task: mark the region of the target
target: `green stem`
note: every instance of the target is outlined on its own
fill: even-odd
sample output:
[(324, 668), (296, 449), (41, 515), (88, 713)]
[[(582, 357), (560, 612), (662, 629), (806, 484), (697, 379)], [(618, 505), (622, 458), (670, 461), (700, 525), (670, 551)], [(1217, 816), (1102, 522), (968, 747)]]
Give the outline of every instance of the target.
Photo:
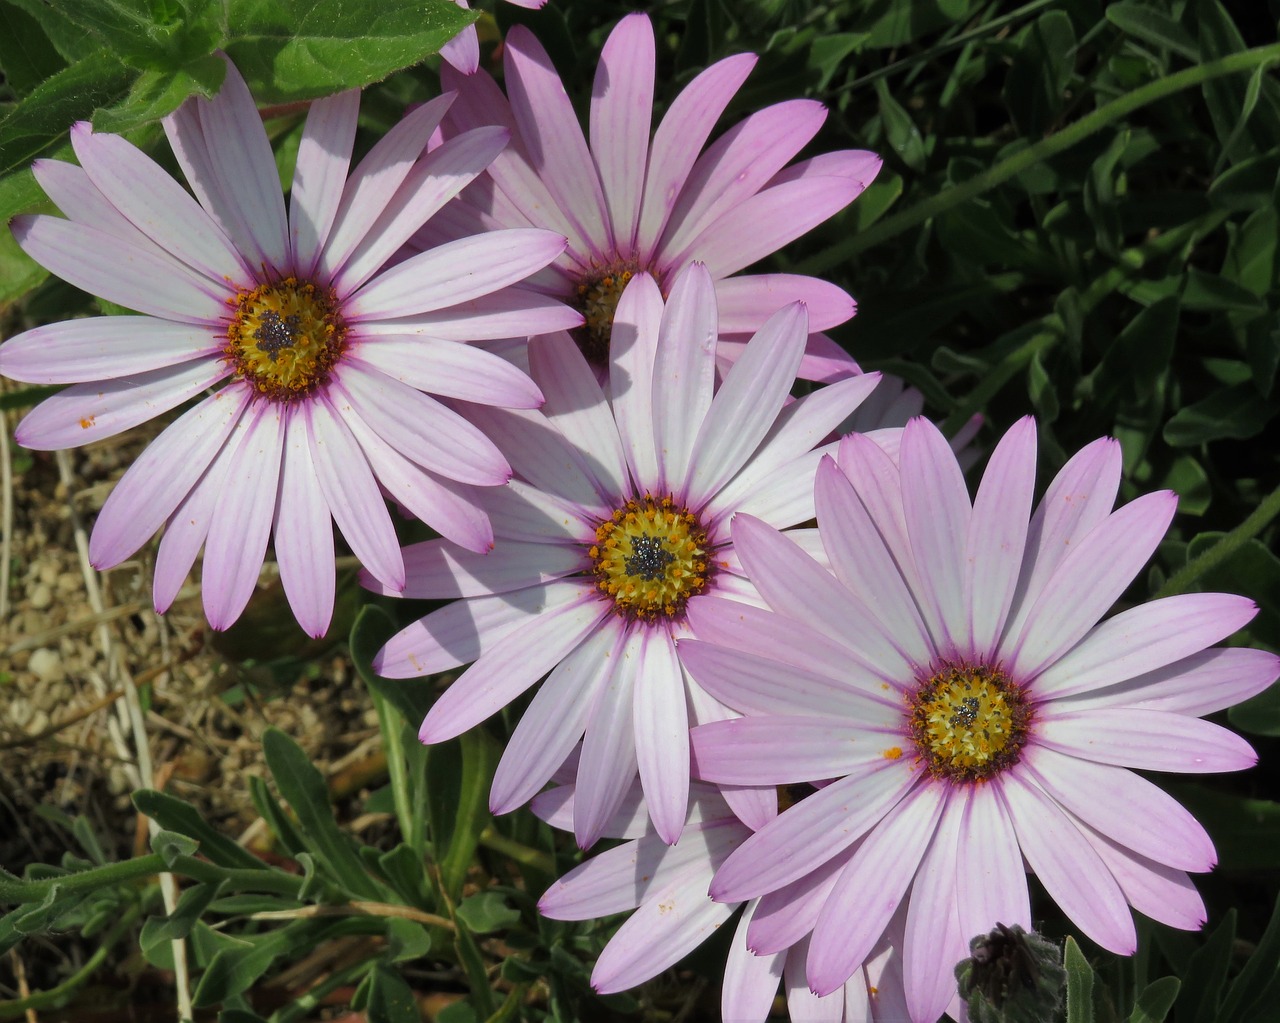
[(272, 868), (254, 869), (223, 868), (191, 856), (177, 856), (171, 865), (157, 852), (145, 856), (67, 875), (36, 881), (26, 881), (0, 870), (0, 903), (16, 903), (21, 904), (42, 902), (55, 886), (63, 894), (114, 886), (166, 872), (200, 881), (215, 882), (226, 881), (231, 890), (261, 892), (297, 898), (305, 879)]
[(1259, 534), (1280, 512), (1280, 487), (1267, 496), (1246, 520), (1208, 549), (1178, 570), (1158, 591), (1157, 598), (1183, 593), (1202, 575), (1221, 564), (1245, 543)]
[(68, 894), (86, 889), (97, 889), (152, 876), (169, 869), (163, 858), (157, 852), (142, 857), (57, 877), (36, 881), (27, 881), (0, 870), (0, 904), (42, 902), (54, 886)]
[(376, 712), (384, 744), (387, 764), (396, 816), (403, 840), (422, 858), (425, 848), (425, 835), (420, 818), (414, 817), (412, 794), (410, 790), (405, 750), (403, 741), (404, 719), (397, 709), (384, 699), (376, 688), (368, 687)]
[(133, 927), (141, 913), (141, 905), (135, 905), (104, 935), (94, 952), (81, 968), (65, 981), (53, 988), (32, 994), (24, 998), (11, 1001), (0, 1002), (0, 1020), (18, 1017), (29, 1011), (35, 1011), (55, 1007), (77, 988), (86, 982), (102, 964), (115, 944)]
[(491, 827), (486, 827), (480, 834), (480, 844), (516, 862), (553, 876), (556, 872), (554, 857), (508, 838)]
[(1245, 71), (1280, 59), (1280, 43), (1240, 52), (1180, 71), (1142, 86), (1112, 101), (1050, 136), (1016, 153), (976, 176), (928, 197), (908, 209), (884, 219), (845, 241), (800, 262), (795, 269), (803, 273), (819, 273), (991, 189), (1024, 171), (1074, 146), (1090, 135), (1142, 107), (1180, 91), (1216, 78)]

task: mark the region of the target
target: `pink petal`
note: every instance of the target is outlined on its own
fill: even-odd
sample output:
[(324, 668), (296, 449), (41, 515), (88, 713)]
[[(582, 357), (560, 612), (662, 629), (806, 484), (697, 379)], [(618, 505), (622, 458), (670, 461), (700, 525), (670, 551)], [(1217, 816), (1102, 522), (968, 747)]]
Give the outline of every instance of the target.
[(219, 94), (212, 100), (196, 98), (209, 165), (217, 176), (221, 192), (236, 207), (239, 231), (228, 233), (253, 266), (264, 264), (281, 272), (289, 266), (290, 249), (285, 207), (273, 153), (254, 102), (244, 81), (233, 64), (227, 59), (227, 71)]
[(597, 166), (618, 252), (625, 254), (634, 251), (648, 152), (654, 86), (655, 48), (653, 29), (647, 15), (633, 14), (623, 18), (611, 32), (603, 47), (594, 82), (590, 112), (590, 147)]
[[(713, 902), (706, 895), (707, 872), (684, 879), (650, 895), (619, 929), (600, 956), (592, 974), (592, 987), (603, 995), (624, 990), (652, 977), (681, 959), (724, 925), (737, 907)], [(713, 868), (743, 838), (743, 831), (733, 824), (709, 829), (707, 859)]]
[(837, 881), (859, 844), (855, 843), (851, 848), (790, 883), (761, 896), (747, 935), (748, 947), (760, 956), (784, 951), (801, 940), (813, 930), (819, 915)]
[(845, 1003), (843, 984), (831, 992), (820, 996), (811, 991), (806, 973), (806, 957), (812, 945), (810, 938), (806, 937), (788, 952), (784, 972), (784, 983), (788, 1012), (792, 1019), (809, 1021), (809, 1023), (843, 1023)]
[(575, 328), (583, 322), (582, 315), (557, 299), (519, 285), (443, 308), (394, 319), (363, 321), (360, 326), (360, 339), (381, 341), (384, 336), (393, 336), (400, 341), (426, 338), (438, 341), (472, 342), (510, 339), (517, 334), (523, 344), (524, 337)]
[(378, 437), (412, 461), (436, 473), (461, 482), (481, 486), (501, 485), (510, 478), (510, 466), (489, 438), (460, 416), (426, 395), (379, 372), (352, 371), (336, 375), (330, 386), (330, 399), (339, 415), (345, 418), (353, 413), (366, 422)]
[(739, 922), (729, 950), (723, 976), (721, 1002), (721, 1017), (725, 1020), (763, 1020), (768, 1015), (780, 981), (786, 956), (785, 951), (767, 955), (757, 955), (748, 949), (747, 932), (752, 920), (756, 902), (748, 904)]
[(1257, 763), (1257, 755), (1243, 739), (1218, 725), (1183, 715), (1154, 710), (1123, 708), (1103, 708), (1070, 714), (1041, 714), (1036, 723), (1036, 740), (1048, 747), (1076, 757), (1135, 769), (1189, 773), (1216, 773), (1247, 769)]
[[(1024, 751), (1023, 758), (1039, 787), (1066, 810), (1098, 832), (1143, 857), (1180, 869), (1201, 872), (1210, 870), (1218, 861), (1212, 840), (1193, 815), (1159, 787), (1128, 770), (1073, 757), (1042, 746), (1033, 746)], [(1106, 800), (1096, 798), (1098, 792), (1107, 792)]]
[(919, 594), (925, 603), (931, 626), (938, 627), (947, 653), (962, 651), (969, 633), (965, 593), (965, 545), (971, 522), (971, 508), (964, 479), (951, 449), (937, 427), (927, 420), (919, 417), (906, 425), (901, 450), (902, 502), (914, 561), (929, 583)]
[(405, 578), (402, 558), (392, 522), (379, 492), (376, 480), (360, 447), (340, 416), (326, 400), (309, 402), (303, 415), (307, 426), (311, 458), (324, 500), (344, 537), (364, 566), (384, 583), (396, 589), (403, 588)]
[(16, 216), (10, 225), (14, 238), (32, 259), (78, 288), (132, 310), (183, 323), (217, 325), (227, 316), (226, 300), (232, 295), (227, 284), (214, 282), (171, 257), (163, 256), (92, 227), (46, 215)]
[[(647, 635), (641, 628), (626, 631), (621, 645), (597, 691), (586, 726), (577, 776), (573, 822), (575, 839), (580, 848), (589, 848), (601, 837), (608, 822), (615, 814), (637, 774), (638, 766), (635, 731), (635, 690)], [(597, 602), (591, 605), (593, 610), (607, 606)]]
[(930, 636), (891, 550), (885, 546), (883, 537), (855, 492), (848, 478), (830, 458), (824, 458), (818, 468), (815, 490), (815, 501), (822, 543), (837, 578), (863, 601), (869, 611), (900, 644), (909, 659), (922, 668), (928, 664), (933, 653)]
[(770, 715), (737, 718), (698, 726), (691, 734), (695, 770), (699, 778), (721, 784), (757, 786), (794, 784), (841, 776), (866, 764), (880, 763), (901, 755), (901, 742), (897, 733), (849, 721), (835, 721), (826, 716)]
[(569, 335), (562, 332), (531, 340), (528, 350), (531, 374), (547, 398), (542, 412), (568, 441), (582, 453), (604, 493), (619, 495), (628, 490), (627, 466), (617, 426), (594, 373)]
[(638, 274), (626, 287), (616, 307), (610, 345), (610, 368), (607, 389), (619, 435), (634, 478), (640, 480), (658, 480), (660, 472), (654, 432), (653, 375), (661, 321), (664, 310), (661, 293), (654, 279), (648, 274)]
[(495, 774), (489, 801), (490, 811), (495, 814), (507, 813), (532, 799), (547, 783), (581, 738), (601, 683), (620, 654), (624, 635), (619, 618), (606, 621), (561, 660), (538, 689), (508, 742)]
[(451, 139), (418, 160), (335, 276), (333, 286), (339, 295), (350, 294), (371, 277), (403, 246), (426, 221), (481, 173), (507, 144), (510, 135), (503, 127), (491, 126), (475, 129)]
[(1103, 947), (1120, 955), (1131, 955), (1137, 946), (1134, 924), (1123, 894), (1106, 866), (1073, 822), (1039, 788), (1020, 779), (1015, 771), (1002, 776), (1000, 790), (1026, 860), (1049, 894), (1075, 924), (1089, 937)]
[(426, 148), (428, 140), (453, 102), (453, 97), (446, 93), (410, 111), (377, 142), (347, 179), (315, 269), (316, 274), (325, 282), (332, 281), (366, 236)]
[(163, 248), (140, 230), (119, 211), (93, 183), (83, 169), (73, 164), (59, 160), (44, 159), (33, 162), (32, 171), (38, 183), (67, 219), (74, 223), (94, 228), (145, 250), (154, 256), (167, 262), (171, 257)]
[(719, 490), (748, 460), (767, 433), (777, 412), (783, 407), (794, 381), (807, 332), (807, 316), (802, 305), (795, 304), (778, 311), (759, 331), (726, 376), (698, 430), (683, 490), (695, 507)]
[(375, 655), (372, 664), (375, 671), (387, 678), (410, 678), (434, 674), (477, 660), (509, 635), (535, 618), (575, 602), (589, 589), (578, 583), (563, 581), (506, 594), (456, 601), (427, 615), (399, 632)]
[(412, 315), (469, 301), (521, 280), (550, 262), (564, 250), (564, 237), (536, 229), (514, 229), (492, 232), (447, 243), (408, 259), (383, 272), (361, 288), (344, 306), (344, 311), (354, 322)]
[(1139, 912), (1161, 923), (1184, 930), (1199, 930), (1207, 920), (1207, 910), (1193, 883), (1186, 873), (1147, 859), (1121, 847), (1089, 828), (1081, 828), (1082, 832), (1116, 879), (1129, 903)]
[[(956, 850), (959, 842), (963, 802), (949, 800), (928, 851), (921, 864), (911, 893), (902, 945), (903, 950), (905, 995), (912, 1020), (937, 1020), (955, 994), (954, 964), (966, 956), (969, 936), (960, 931), (956, 890), (960, 882), (955, 870)], [(818, 978), (810, 970), (810, 980), (818, 990), (817, 982), (830, 983), (833, 978)]]
[(350, 349), (347, 355), (350, 361), (375, 368), (382, 374), (418, 390), (448, 397), (515, 408), (537, 408), (542, 404), (543, 394), (527, 375), (500, 357), (476, 347), (426, 336), (408, 337), (378, 336), (364, 340)]
[(425, 718), (418, 736), (425, 743), (436, 743), (458, 735), (497, 712), (536, 682), (593, 631), (609, 611), (609, 607), (597, 599), (591, 590), (575, 598), (526, 621), (513, 631), (502, 636), (446, 690)]
[(1037, 451), (1036, 427), (1034, 418), (1024, 417), (1006, 432), (992, 454), (975, 498), (966, 546), (965, 590), (970, 621), (968, 636), (971, 654), (981, 660), (992, 656), (1011, 604), (1023, 559), (1029, 517), (1032, 507)]
[[(826, 109), (814, 100), (789, 100), (757, 111), (727, 131), (709, 147), (693, 167), (672, 213), (668, 228), (659, 244), (670, 265), (679, 266), (690, 257), (682, 255), (696, 246), (700, 252), (699, 235), (718, 218), (742, 207), (753, 196), (816, 134), (826, 117)], [(798, 206), (792, 210), (793, 218), (803, 219), (805, 213)]]
[(599, 175), (567, 94), (546, 52), (527, 28), (515, 25), (505, 40), (504, 66), (511, 109), (530, 160), (578, 234), (598, 250), (614, 249), (613, 233)]
[(650, 263), (658, 238), (663, 232), (699, 153), (728, 104), (758, 60), (753, 54), (739, 54), (720, 61), (703, 71), (686, 86), (671, 104), (655, 132), (647, 169), (637, 242), (641, 262)]
[(231, 385), (192, 408), (167, 428), (140, 455), (111, 492), (98, 515), (90, 541), (89, 561), (100, 571), (113, 567), (135, 552), (159, 528), (191, 490), (228, 439), (250, 401), (250, 392), (246, 387)]
[(671, 636), (666, 630), (653, 629), (641, 649), (634, 694), (635, 742), (640, 779), (655, 829), (665, 842), (675, 843), (684, 827), (689, 797), (689, 724), (686, 703), (684, 675)]
[(31, 383), (77, 383), (131, 377), (202, 358), (215, 359), (226, 339), (211, 327), (180, 324), (144, 316), (106, 316), (69, 320), (35, 328), (10, 338), (0, 348), (0, 373), (13, 379)]
[[(837, 855), (873, 827), (919, 780), (911, 771), (886, 765), (882, 762), (865, 765), (800, 801), (752, 836), (717, 872), (709, 891), (717, 901), (738, 902), (770, 892), (800, 878)], [(691, 734), (696, 744), (698, 733), (697, 729)]]
[(288, 218), (293, 265), (300, 276), (311, 277), (330, 234), (342, 197), (351, 158), (358, 115), (360, 94), (358, 89), (351, 89), (332, 96), (314, 100), (311, 104), (298, 150), (290, 197)]
[(773, 313), (793, 302), (804, 302), (808, 316), (810, 331), (826, 330), (845, 322), (856, 312), (856, 302), (842, 289), (822, 279), (792, 274), (755, 274), (716, 280), (715, 290), (719, 314), (719, 331), (723, 334), (754, 334)]
[(318, 639), (328, 631), (334, 606), (336, 578), (332, 520), (312, 462), (305, 424), (301, 417), (293, 414), (287, 428), (283, 451), (280, 484), (275, 514), (274, 549), (282, 584), (294, 615), (307, 634)]
[(1254, 617), (1258, 608), (1250, 599), (1227, 594), (1195, 593), (1154, 600), (1119, 613), (1091, 630), (1079, 643), (1037, 676), (1032, 683), (1036, 697), (1054, 699), (1110, 685), (1143, 673), (1165, 667), (1231, 635)]
[(1014, 641), (1020, 635), (1028, 615), (1057, 566), (1077, 542), (1107, 518), (1114, 504), (1121, 477), (1121, 453), (1119, 443), (1111, 438), (1102, 438), (1086, 446), (1070, 459), (1050, 484), (1031, 520), (1027, 534), (1025, 558), (1006, 630), (1006, 642)]
[(79, 122), (71, 129), (71, 142), (82, 167), (102, 194), (144, 234), (181, 261), (213, 280), (234, 287), (252, 287), (252, 273), (243, 258), (220, 228), (181, 185), (142, 152), (120, 136), (104, 133), (93, 134), (88, 122)]
[(173, 367), (136, 374), (132, 377), (75, 384), (47, 398), (23, 418), (15, 432), (15, 438), (22, 446), (38, 450), (56, 450), (80, 446), (110, 437), (150, 420), (189, 399), (231, 374), (231, 368), (218, 361), (199, 360)]
[(215, 630), (226, 629), (239, 617), (254, 591), (264, 558), (274, 516), (284, 434), (281, 406), (262, 402), (243, 425), (242, 434), (224, 478), (224, 490), (210, 525), (202, 574), (202, 594), (206, 618)]
[(817, 919), (808, 959), (808, 975), (816, 981), (822, 977), (819, 993), (827, 994), (854, 973), (875, 947), (912, 881), (937, 828), (946, 802), (946, 789), (940, 785), (924, 783), (903, 798), (867, 836), (841, 872)]
[(415, 544), (403, 550), (407, 580), (401, 596), (418, 599), (444, 599), (502, 593), (544, 583), (582, 569), (586, 559), (583, 553), (570, 547), (505, 540), (495, 551), (480, 553), (465, 550), (447, 541), (436, 539)]
[(715, 375), (716, 311), (711, 279), (703, 266), (692, 264), (678, 276), (671, 290), (662, 319), (653, 371), (654, 441), (661, 463), (663, 489), (673, 490), (684, 480), (691, 461), (694, 443), (711, 403)]
[[(474, 25), (468, 25), (442, 46), (439, 51), (441, 57), (450, 65), (464, 74), (473, 74), (478, 70), (480, 53), (478, 34)], [(467, 6), (466, 0), (456, 0), (462, 8)]]
[(1272, 684), (1280, 673), (1280, 659), (1270, 652), (1245, 648), (1219, 648), (1204, 651), (1121, 683), (1055, 702), (1060, 709), (1072, 710), (1111, 706), (1134, 706), (1200, 716), (1216, 712), (1258, 694)]
[(993, 785), (968, 785), (968, 801), (964, 809), (956, 860), (957, 892), (957, 910), (961, 934), (972, 936), (990, 931), (996, 923), (1017, 924), (1027, 930), (1032, 928), (1031, 911), (1021, 852), (1012, 823)]
[(238, 445), (234, 442), (224, 445), (206, 471), (170, 516), (157, 549), (153, 581), (153, 603), (158, 614), (165, 613), (177, 597), (206, 539), (223, 490), (223, 482)]
[(1128, 586), (1156, 548), (1176, 510), (1177, 496), (1166, 490), (1142, 496), (1115, 512), (1075, 544), (1071, 552), (1063, 558), (1028, 615), (1016, 645), (1010, 646), (1008, 636), (1002, 645), (1007, 657), (1007, 667), (1015, 677), (1032, 678), (1074, 646), (1088, 632)]

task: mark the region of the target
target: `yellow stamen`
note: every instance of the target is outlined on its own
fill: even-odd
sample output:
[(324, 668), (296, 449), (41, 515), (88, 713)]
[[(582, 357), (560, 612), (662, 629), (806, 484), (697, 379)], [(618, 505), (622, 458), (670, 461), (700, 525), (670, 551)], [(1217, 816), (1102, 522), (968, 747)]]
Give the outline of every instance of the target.
[(263, 395), (277, 401), (289, 401), (306, 395), (325, 382), (341, 354), (347, 330), (338, 312), (336, 298), (331, 290), (319, 288), (315, 284), (289, 277), (240, 293), (233, 301), (235, 312), (227, 330), (226, 356), (233, 362), (239, 375)]
[(1021, 691), (997, 666), (944, 665), (911, 696), (910, 732), (922, 761), (934, 776), (961, 782), (981, 781), (1018, 762), (1032, 712)]

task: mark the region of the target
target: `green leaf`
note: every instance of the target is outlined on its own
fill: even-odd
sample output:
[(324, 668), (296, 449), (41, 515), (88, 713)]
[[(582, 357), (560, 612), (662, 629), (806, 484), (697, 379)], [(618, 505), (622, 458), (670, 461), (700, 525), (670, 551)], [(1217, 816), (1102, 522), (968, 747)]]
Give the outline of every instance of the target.
[(1219, 856), (1218, 871), (1272, 871), (1280, 869), (1280, 804), (1269, 800), (1244, 798), (1194, 783), (1170, 783), (1166, 787), (1199, 821), (1212, 837)]
[[(455, 899), (460, 892), (482, 831), (492, 822), (492, 816), (488, 809), (488, 795), (500, 753), (497, 743), (484, 731), (473, 729), (459, 737), (461, 768), (448, 844), (442, 856), (439, 841), (433, 835), (445, 890)], [(429, 748), (432, 755), (450, 743)], [(428, 761), (428, 772), (435, 760), (432, 756)]]
[(433, 945), (431, 936), (424, 925), (406, 919), (391, 917), (386, 919), (386, 928), (388, 939), (388, 954), (391, 962), (402, 962), (421, 958), (429, 954)]
[(1192, 957), (1182, 977), (1182, 986), (1177, 1019), (1191, 1023), (1215, 1023), (1224, 984), (1231, 961), (1233, 944), (1235, 939), (1235, 909), (1228, 911), (1223, 921), (1204, 944)]
[(505, 896), (496, 891), (485, 891), (464, 899), (457, 907), (457, 915), (472, 932), (481, 934), (512, 927), (520, 918), (520, 912), (509, 905)]
[(1248, 961), (1233, 980), (1220, 1007), (1218, 1023), (1248, 1023), (1274, 1014), (1274, 1004), (1260, 1003), (1266, 996), (1268, 989), (1275, 993), (1280, 975), (1277, 971), (1277, 965), (1280, 961), (1280, 898), (1277, 898), (1268, 926)]
[(1215, 177), (1207, 192), (1209, 200), (1219, 208), (1250, 213), (1270, 202), (1280, 168), (1280, 151), (1273, 150), (1265, 154), (1241, 162)]
[(229, 36), (225, 49), (261, 101), (280, 102), (307, 99), (378, 81), (397, 70), (418, 63), (476, 19), (478, 12), (466, 12), (448, 0), (363, 0), (347, 3), (324, 3), (317, 0), (226, 0)]
[(1169, 976), (1161, 978), (1147, 985), (1136, 998), (1133, 1011), (1128, 1019), (1128, 1023), (1163, 1023), (1178, 994), (1181, 983), (1178, 978)]
[(249, 782), (251, 800), (260, 815), (287, 855), (295, 858), (307, 849), (307, 844), (297, 826), (287, 812), (272, 795), (264, 778), (251, 775)]
[(170, 795), (154, 790), (143, 789), (133, 793), (132, 800), (138, 811), (151, 818), (164, 828), (196, 840), (202, 855), (216, 865), (232, 868), (262, 870), (266, 867), (257, 857), (209, 825), (192, 806)]
[(1026, 137), (1040, 136), (1062, 111), (1066, 89), (1073, 73), (1077, 39), (1069, 17), (1064, 11), (1048, 11), (1016, 36), (1014, 60), (1006, 78), (1003, 97), (1015, 122)]
[(818, 73), (818, 79), (813, 88), (819, 91), (826, 89), (836, 72), (848, 69), (847, 58), (859, 50), (869, 39), (869, 33), (834, 33), (817, 37), (808, 51), (807, 66)]
[(173, 831), (160, 830), (151, 838), (151, 847), (154, 852), (159, 853), (167, 865), (172, 866), (178, 856), (189, 856), (195, 853), (200, 844), (190, 837)]
[(379, 901), (383, 894), (367, 873), (349, 837), (340, 830), (333, 814), (324, 777), (295, 742), (278, 728), (268, 728), (262, 738), (264, 756), (280, 793), (296, 814), (300, 828), (312, 851), (354, 896)]
[[(1202, 589), (1236, 593), (1253, 599), (1259, 606), (1259, 613), (1248, 626), (1251, 636), (1270, 644), (1280, 643), (1280, 559), (1265, 545), (1256, 539), (1250, 539), (1228, 554), (1224, 560), (1205, 571), (1197, 584)], [(1228, 534), (1221, 532), (1206, 532), (1196, 536), (1187, 548), (1187, 561), (1198, 558), (1211, 548), (1217, 546)]]
[(1264, 296), (1275, 286), (1277, 241), (1280, 234), (1280, 219), (1274, 206), (1269, 205), (1256, 211), (1234, 232), (1223, 267), (1223, 278), (1232, 281), (1260, 298)]
[(18, 103), (0, 124), (0, 175), (6, 175), (50, 151), (58, 142), (65, 141), (66, 133), (73, 122), (89, 118), (97, 108), (115, 104), (126, 95), (137, 73), (123, 64), (108, 51), (100, 51), (66, 68), (44, 82)]
[(186, 938), (222, 888), (226, 882), (197, 884), (183, 891), (172, 913), (166, 918), (149, 917), (144, 923), (140, 938), (140, 948), (145, 958), (154, 965), (163, 968), (172, 969), (173, 962), (172, 941)]
[(879, 103), (880, 114), (888, 144), (902, 162), (914, 171), (923, 171), (926, 157), (925, 146), (919, 130), (907, 112), (894, 98), (889, 90), (886, 79), (876, 79), (875, 86)]
[(11, 232), (7, 230), (0, 230), (0, 307), (15, 300), (33, 289), (49, 276), (47, 271), (24, 253), (18, 245)]
[(1177, 20), (1157, 8), (1136, 2), (1121, 2), (1109, 4), (1104, 13), (1106, 19), (1126, 34), (1161, 48), (1168, 49), (1192, 61), (1200, 61), (1199, 49), (1191, 35)]
[(413, 991), (400, 975), (384, 963), (378, 962), (373, 965), (366, 1009), (368, 1023), (421, 1023), (422, 1017)]
[(1265, 691), (1230, 708), (1228, 712), (1228, 719), (1235, 728), (1254, 734), (1270, 736), (1280, 736), (1280, 687), (1273, 686)]
[(249, 989), (268, 970), (275, 959), (294, 947), (304, 947), (315, 942), (309, 933), (314, 929), (301, 926), (307, 922), (299, 921), (278, 930), (237, 942), (237, 946), (220, 949), (213, 957), (192, 994), (195, 1008), (206, 1008), (223, 1002)]
[(1246, 382), (1223, 389), (1198, 402), (1177, 412), (1164, 426), (1163, 435), (1166, 442), (1175, 447), (1184, 447), (1226, 438), (1247, 439), (1259, 434), (1276, 413), (1277, 409), (1260, 395), (1251, 383)]
[(133, 84), (127, 97), (115, 106), (100, 110), (94, 115), (93, 122), (96, 130), (120, 133), (160, 119), (177, 109), (189, 96), (196, 95), (211, 97), (217, 94), (225, 75), (226, 64), (216, 56), (207, 56), (177, 71), (143, 71)]
[(36, 88), (39, 84), (59, 71), (66, 65), (37, 20), (29, 14), (6, 3), (0, 3), (0, 65), (6, 82), (18, 97), (23, 97)]
[(1094, 974), (1078, 945), (1072, 936), (1068, 935), (1065, 940), (1064, 963), (1067, 974), (1067, 1023), (1093, 1023), (1092, 991), (1094, 979)]
[(1146, 397), (1154, 387), (1158, 377), (1167, 369), (1173, 354), (1180, 313), (1180, 302), (1177, 296), (1170, 296), (1142, 309), (1117, 337), (1116, 346), (1124, 352), (1133, 374), (1133, 380), (1139, 397)]
[(1198, 460), (1190, 455), (1184, 455), (1175, 459), (1164, 479), (1163, 486), (1178, 493), (1178, 509), (1180, 513), (1198, 516), (1203, 515), (1210, 505), (1212, 496), (1212, 488), (1207, 473)]
[(208, 55), (224, 42), (219, 27), (219, 5), (212, 0), (167, 0), (162, 4), (146, 0), (57, 0), (60, 13), (100, 40), (101, 44), (127, 63), (141, 70), (175, 70), (194, 58)]
[(63, 13), (60, 4), (55, 4), (48, 0), (5, 0), (9, 4), (18, 8), (36, 20), (60, 56), (68, 63), (74, 63), (94, 53), (103, 47), (99, 38), (87, 32)]

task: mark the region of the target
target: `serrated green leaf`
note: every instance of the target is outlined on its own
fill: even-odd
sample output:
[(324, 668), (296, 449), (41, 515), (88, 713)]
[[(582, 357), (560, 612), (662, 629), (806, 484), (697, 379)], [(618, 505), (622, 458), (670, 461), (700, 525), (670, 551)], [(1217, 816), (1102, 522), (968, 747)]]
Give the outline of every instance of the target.
[(349, 837), (341, 831), (334, 817), (324, 778), (298, 745), (280, 729), (268, 728), (263, 736), (262, 742), (265, 759), (278, 789), (297, 817), (300, 830), (310, 849), (331, 871), (337, 880), (355, 897), (378, 900), (383, 894), (367, 873)]
[(465, 899), (457, 906), (457, 915), (473, 933), (482, 934), (510, 927), (520, 919), (519, 911), (510, 906), (505, 896), (498, 892), (484, 891)]
[(5, 0), (9, 4), (18, 8), (37, 21), (58, 53), (66, 63), (75, 63), (102, 48), (101, 41), (66, 16), (59, 5), (46, 0)]
[(225, 49), (260, 100), (280, 102), (308, 99), (375, 82), (430, 55), (478, 16), (446, 0), (364, 0), (341, 4), (307, 0), (226, 0), (229, 36)]
[(1199, 49), (1191, 35), (1177, 20), (1158, 8), (1135, 2), (1110, 3), (1104, 11), (1105, 18), (1127, 35), (1162, 48), (1166, 48), (1192, 61), (1199, 61)]
[(1181, 983), (1177, 977), (1165, 977), (1148, 984), (1136, 998), (1133, 1011), (1128, 1019), (1128, 1023), (1163, 1023), (1178, 994)]
[(413, 991), (400, 975), (384, 963), (378, 962), (373, 966), (366, 1010), (369, 1023), (421, 1023), (421, 1015)]
[(29, 14), (5, 2), (0, 7), (0, 67), (3, 71), (5, 80), (19, 98), (28, 94), (42, 82), (62, 69), (66, 64), (37, 20)]
[(211, 97), (217, 94), (226, 72), (226, 64), (217, 56), (207, 56), (175, 71), (144, 71), (137, 77), (126, 98), (118, 104), (98, 111), (93, 118), (94, 128), (100, 131), (121, 133), (151, 122), (157, 121), (176, 110), (191, 95)]
[(92, 35), (123, 61), (141, 70), (174, 71), (197, 57), (207, 56), (223, 43), (219, 22), (219, 5), (212, 0), (174, 0), (162, 5), (145, 0), (57, 0), (60, 13)]
[(1261, 397), (1251, 383), (1242, 383), (1224, 389), (1176, 413), (1164, 426), (1163, 435), (1166, 442), (1175, 447), (1184, 447), (1226, 438), (1245, 439), (1258, 435), (1279, 410)]
[(63, 140), (73, 123), (90, 117), (96, 109), (116, 103), (126, 95), (137, 74), (108, 52), (100, 51), (73, 64), (48, 79), (29, 94), (0, 122), (0, 175), (7, 175), (47, 153)]
[(1093, 971), (1073, 937), (1069, 935), (1065, 939), (1064, 964), (1067, 975), (1067, 1023), (1093, 1023), (1092, 991), (1094, 979)]

